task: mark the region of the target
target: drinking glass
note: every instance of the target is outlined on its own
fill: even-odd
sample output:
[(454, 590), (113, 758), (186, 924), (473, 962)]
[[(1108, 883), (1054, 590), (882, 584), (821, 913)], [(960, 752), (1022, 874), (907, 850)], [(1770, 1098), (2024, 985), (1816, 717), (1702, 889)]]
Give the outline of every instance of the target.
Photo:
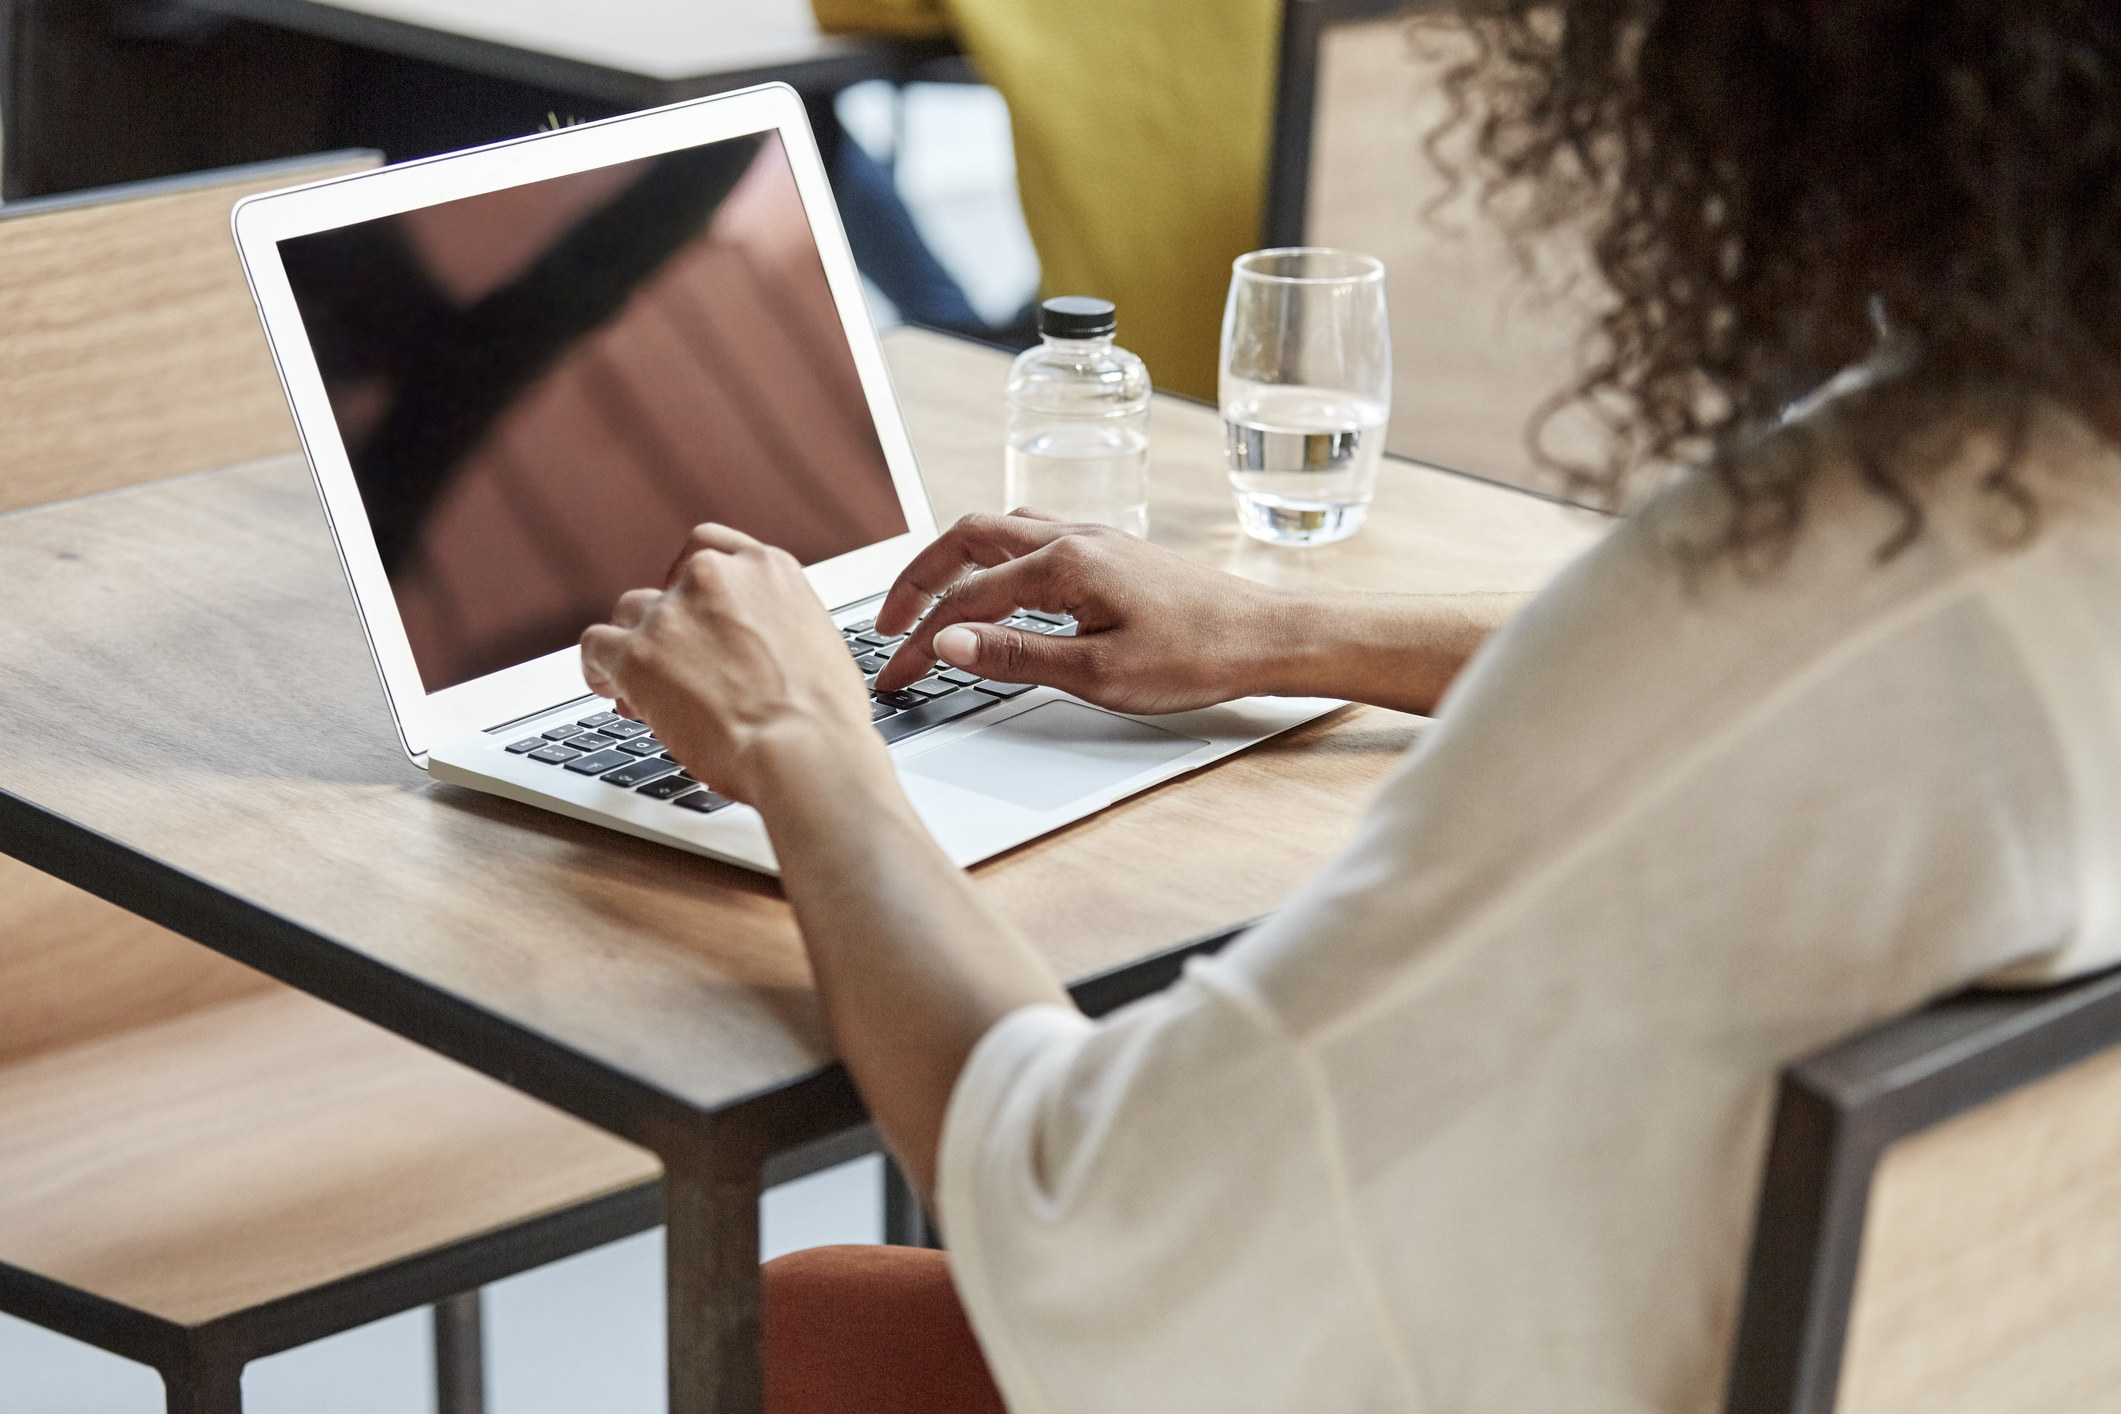
[(1385, 440), (1391, 393), (1391, 368), (1383, 264), (1367, 255), (1325, 248), (1281, 248), (1254, 252), (1236, 259), (1221, 334), (1219, 399), (1239, 523), (1254, 538), (1281, 545), (1321, 544), (1348, 538), (1360, 528), (1372, 498)]

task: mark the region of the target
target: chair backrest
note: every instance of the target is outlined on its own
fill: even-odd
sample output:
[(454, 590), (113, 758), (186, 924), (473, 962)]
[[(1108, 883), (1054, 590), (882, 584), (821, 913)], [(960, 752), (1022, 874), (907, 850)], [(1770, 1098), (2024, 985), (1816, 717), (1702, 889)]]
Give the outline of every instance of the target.
[(229, 210), (244, 195), (374, 166), (375, 154), (341, 152), (0, 206), (0, 512), (297, 449), (296, 436), (229, 233)]
[(1424, 144), (1447, 110), (1439, 79), (1450, 58), (1436, 47), (1448, 37), (1432, 16), (1419, 49), (1409, 31), (1409, 15), (1449, 8), (1442, 0), (1287, 0), (1264, 241), (1270, 244), (1315, 244), (1362, 250), (1385, 261), (1393, 340), (1394, 400), (1387, 446), (1395, 453), (1525, 486), (1545, 486), (1547, 479), (1526, 448), (1526, 428), (1541, 401), (1566, 384), (1594, 310), (1586, 295), (1548, 301), (1521, 275), (1500, 234), (1475, 207), (1470, 188), (1433, 215), (1430, 208), (1447, 190)]
[[(374, 154), (341, 153), (0, 207), (0, 512), (296, 449), (295, 435), (229, 233), (229, 210), (242, 195), (373, 166)], [(0, 1063), (178, 1014), (268, 986), (261, 976), (14, 860), (0, 856)]]
[(2110, 1407), (2121, 1382), (2121, 1102), (2121, 971), (2034, 993), (1969, 993), (1892, 1022), (1788, 1067), (1782, 1076), (1733, 1357), (1727, 1414), (1964, 1414)]

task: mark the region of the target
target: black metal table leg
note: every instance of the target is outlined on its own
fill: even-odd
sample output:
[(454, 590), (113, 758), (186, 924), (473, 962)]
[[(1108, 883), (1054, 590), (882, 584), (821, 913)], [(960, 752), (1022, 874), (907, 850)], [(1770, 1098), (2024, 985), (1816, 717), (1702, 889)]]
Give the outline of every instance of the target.
[(666, 1300), (669, 1335), (669, 1414), (758, 1414), (763, 1405), (760, 1347), (759, 1203), (762, 1192), (762, 1156), (716, 1147), (715, 1151), (662, 1156), (665, 1163)]
[(240, 1414), (242, 1406), (241, 1381), (243, 1362), (221, 1351), (193, 1349), (160, 1370), (165, 1385), (167, 1414)]
[(942, 1243), (919, 1198), (893, 1157), (887, 1151), (884, 1156), (883, 1193), (884, 1240), (887, 1244), (918, 1247), (940, 1247)]
[(437, 1302), (433, 1308), (437, 1414), (484, 1414), (484, 1356), (482, 1300), (480, 1291), (475, 1288)]

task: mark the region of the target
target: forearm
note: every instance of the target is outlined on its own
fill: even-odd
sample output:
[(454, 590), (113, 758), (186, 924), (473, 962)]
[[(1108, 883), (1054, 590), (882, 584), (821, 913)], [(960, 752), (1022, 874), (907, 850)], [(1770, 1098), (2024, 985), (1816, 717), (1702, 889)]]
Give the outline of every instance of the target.
[(761, 790), (765, 818), (781, 866), (783, 885), (798, 917), (837, 1051), (917, 1190), (931, 1196), (944, 1113), (959, 1073), (975, 1044), (995, 1022), (1021, 1006), (1042, 1002), (1071, 1005), (1066, 992), (1028, 943), (982, 901), (963, 872), (949, 862), (913, 813), (883, 752), (864, 743), (832, 762), (808, 751)]
[(1334, 593), (1275, 596), (1266, 607), (1255, 692), (1277, 695), (1339, 697), (1408, 712), (1429, 714), (1473, 653), (1531, 597), (1527, 594), (1405, 595)]

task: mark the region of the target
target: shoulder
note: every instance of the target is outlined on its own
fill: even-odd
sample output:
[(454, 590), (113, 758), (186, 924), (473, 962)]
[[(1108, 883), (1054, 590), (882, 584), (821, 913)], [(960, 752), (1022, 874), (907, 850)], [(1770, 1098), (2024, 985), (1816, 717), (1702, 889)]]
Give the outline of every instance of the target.
[[(1479, 654), (1334, 866), (1238, 954), (1300, 1027), (1347, 1009), (1418, 957), (1477, 947), (1507, 920), (1536, 918), (1586, 948), (1596, 927), (1638, 931), (1667, 899), (1651, 881), (1691, 878), (1731, 916), (1701, 927), (1744, 933), (1761, 898), (1806, 869), (1877, 852), (1888, 839), (1942, 859), (1975, 838), (2009, 838), (2052, 815), (2055, 773), (2047, 730), (2010, 635), (1983, 593), (1998, 567), (2024, 562), (2029, 551), (1950, 531), (1929, 536), (1880, 563), (1896, 517), (1844, 467), (1821, 482), (1803, 538), (1766, 574), (1714, 562), (1691, 576), (1669, 550), (1671, 533), (1702, 513), (1713, 488), (1690, 476), (1581, 557)], [(1334, 949), (1333, 969), (1309, 965), (1319, 947)], [(2000, 771), (2012, 780), (1969, 783)]]
[(1737, 457), (1726, 475), (1748, 476), (1754, 463), (1798, 455), (1813, 462), (1797, 533), (1773, 562), (1709, 551), (1729, 510), (1719, 477), (1698, 467), (1675, 481), (1567, 569), (1470, 666), (1438, 713), (1450, 729), (1473, 717), (1513, 730), (1545, 703), (1584, 727), (1583, 713), (1651, 714), (1662, 734), (1690, 715), (1721, 718), (1830, 657), (1850, 654), (1925, 620), (1999, 574), (2037, 572), (2044, 550), (2057, 544), (2121, 543), (2121, 453), (2072, 417), (2049, 406), (2035, 408), (2020, 433), (1943, 428), (1923, 445), (1936, 462), (1921, 474), (1923, 532), (1895, 551), (1903, 523), (1901, 508), (1875, 490), (1863, 464), (1857, 413), (1841, 400), (1826, 400)]

